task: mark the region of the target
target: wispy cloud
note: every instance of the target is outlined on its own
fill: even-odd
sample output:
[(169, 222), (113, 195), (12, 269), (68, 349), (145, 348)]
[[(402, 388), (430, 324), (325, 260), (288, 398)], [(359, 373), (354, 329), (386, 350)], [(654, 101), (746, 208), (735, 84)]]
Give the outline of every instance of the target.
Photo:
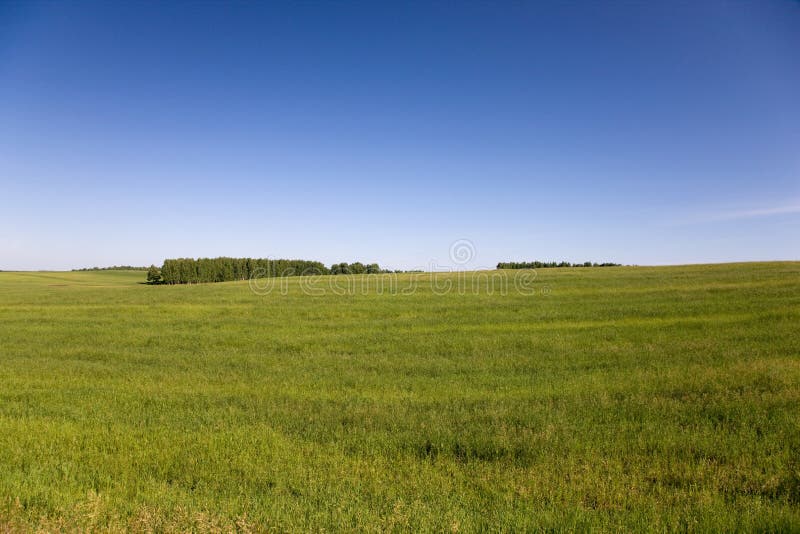
[(712, 220), (728, 220), (770, 216), (775, 215), (796, 213), (800, 213), (800, 204), (796, 205), (792, 205), (766, 208), (722, 213), (717, 214), (712, 217)]
[(746, 219), (766, 217), (789, 214), (800, 214), (800, 203), (788, 205), (737, 211), (717, 212), (702, 213), (684, 220), (675, 222), (674, 225), (680, 226), (703, 223)]

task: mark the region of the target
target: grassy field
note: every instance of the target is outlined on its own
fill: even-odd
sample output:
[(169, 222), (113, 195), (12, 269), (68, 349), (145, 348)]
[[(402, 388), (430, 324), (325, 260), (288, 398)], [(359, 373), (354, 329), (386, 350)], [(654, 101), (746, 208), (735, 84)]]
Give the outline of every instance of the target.
[[(647, 268), (540, 269), (530, 292), (458, 291), (457, 275), (442, 275), (433, 287), (429, 275), (400, 275), (400, 284), (417, 284), (413, 293), (321, 290), (307, 295), (297, 277), (266, 295), (254, 293), (246, 282), (183, 286), (145, 286), (142, 272), (0, 273), (0, 530), (54, 529), (141, 530), (385, 530), (444, 531), (568, 529), (676, 531), (800, 531), (800, 262)], [(445, 278), (454, 282), (453, 291), (442, 291)]]

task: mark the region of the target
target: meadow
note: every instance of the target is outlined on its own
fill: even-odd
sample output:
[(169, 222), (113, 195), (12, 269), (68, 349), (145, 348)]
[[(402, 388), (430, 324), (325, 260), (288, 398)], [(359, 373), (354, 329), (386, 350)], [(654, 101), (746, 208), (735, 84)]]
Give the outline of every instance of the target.
[(147, 531), (531, 531), (535, 530), (654, 531), (800, 531), (800, 262), (663, 267), (555, 268), (538, 271), (529, 291), (441, 290), (447, 278), (456, 283), (458, 275), (403, 274), (396, 279), (414, 291), (306, 291), (302, 278), (292, 278), (271, 292), (253, 291), (248, 282), (162, 286), (145, 286), (142, 271), (0, 273), (0, 531), (54, 530)]

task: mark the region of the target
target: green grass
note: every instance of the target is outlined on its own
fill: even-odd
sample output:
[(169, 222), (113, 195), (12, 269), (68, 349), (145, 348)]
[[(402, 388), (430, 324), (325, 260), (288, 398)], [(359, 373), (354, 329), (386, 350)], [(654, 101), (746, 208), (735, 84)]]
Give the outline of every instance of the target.
[(800, 262), (649, 268), (549, 269), (538, 271), (534, 294), (432, 293), (428, 275), (401, 275), (401, 281), (419, 283), (414, 294), (305, 295), (298, 279), (288, 280), (288, 294), (255, 295), (246, 282), (187, 286), (145, 286), (142, 272), (0, 273), (0, 530), (353, 530), (445, 531), (570, 529), (675, 531), (800, 531)]

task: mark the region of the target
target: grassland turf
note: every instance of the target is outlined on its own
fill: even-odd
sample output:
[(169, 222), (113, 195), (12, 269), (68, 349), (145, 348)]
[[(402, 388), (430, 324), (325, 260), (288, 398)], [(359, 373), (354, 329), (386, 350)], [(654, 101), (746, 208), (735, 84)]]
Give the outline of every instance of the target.
[[(459, 289), (459, 275), (400, 275), (399, 284), (416, 287), (412, 294), (375, 290), (303, 292), (304, 281), (294, 277), (265, 296), (254, 293), (246, 282), (183, 286), (145, 286), (142, 272), (0, 273), (0, 530), (353, 530), (475, 531), (479, 530), (800, 531), (800, 262), (644, 268), (550, 269), (538, 271), (530, 293)], [(516, 272), (488, 274), (512, 279)]]

